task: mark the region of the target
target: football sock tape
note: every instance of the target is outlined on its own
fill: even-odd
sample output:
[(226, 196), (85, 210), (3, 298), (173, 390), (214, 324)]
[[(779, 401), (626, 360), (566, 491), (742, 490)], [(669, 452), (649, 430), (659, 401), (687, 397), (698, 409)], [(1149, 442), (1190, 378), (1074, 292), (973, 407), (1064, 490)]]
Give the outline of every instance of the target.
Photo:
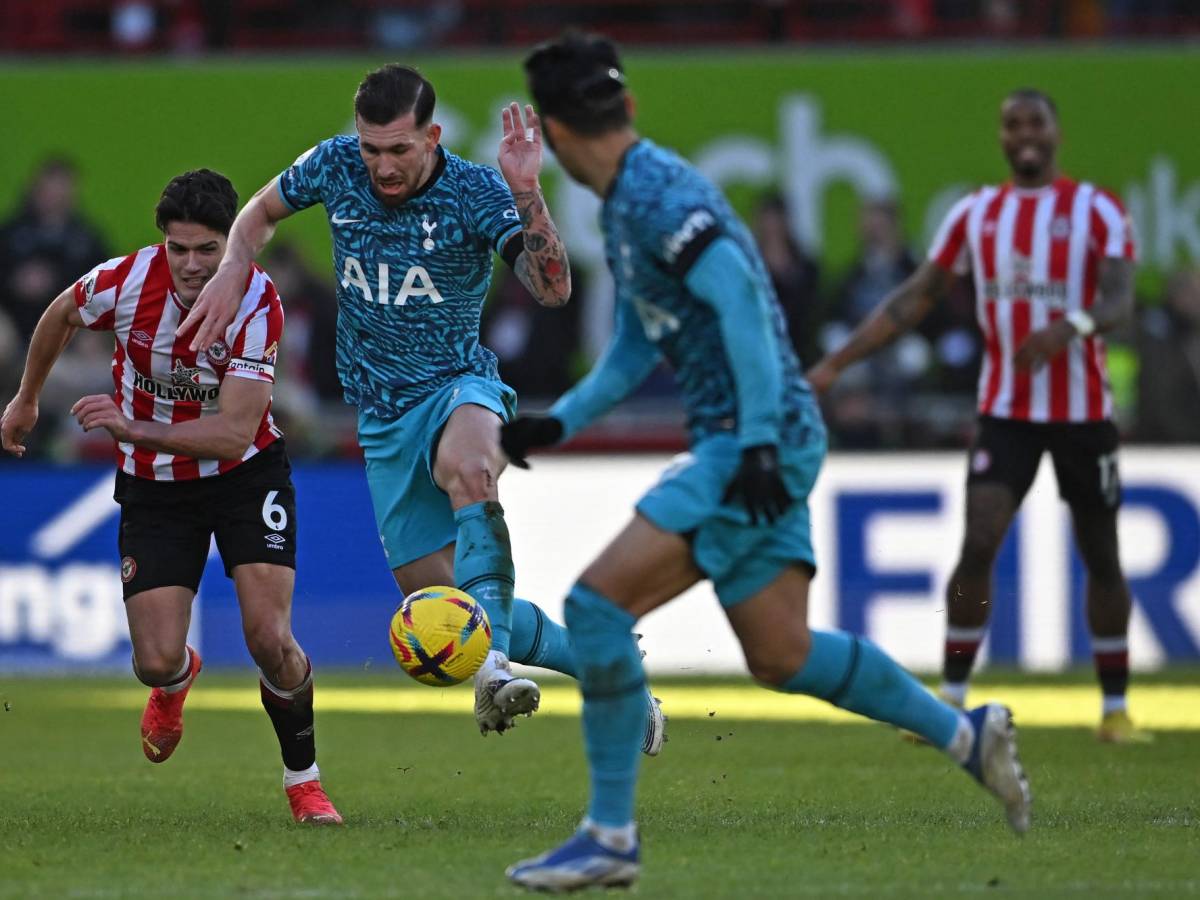
[(455, 520), (458, 527), (454, 568), (456, 586), (476, 599), (487, 613), (492, 629), (492, 648), (508, 656), (509, 652), (515, 572), (512, 560), (510, 539), (501, 504), (494, 501), (483, 501), (455, 510)]

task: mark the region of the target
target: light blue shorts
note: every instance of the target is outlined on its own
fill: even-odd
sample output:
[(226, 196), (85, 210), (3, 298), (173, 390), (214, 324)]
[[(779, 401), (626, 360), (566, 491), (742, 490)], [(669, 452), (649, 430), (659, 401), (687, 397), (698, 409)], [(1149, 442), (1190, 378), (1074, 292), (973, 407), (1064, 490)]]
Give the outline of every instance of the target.
[(810, 514), (807, 501), (827, 450), (823, 432), (819, 432), (803, 447), (781, 447), (780, 461), (786, 485), (795, 502), (776, 523), (752, 525), (744, 507), (720, 502), (740, 462), (740, 449), (734, 436), (717, 435), (697, 443), (690, 452), (680, 455), (662, 474), (658, 483), (639, 500), (637, 511), (659, 528), (688, 537), (696, 565), (712, 582), (721, 605), (727, 608), (747, 599), (768, 585), (788, 566), (802, 563), (816, 569), (811, 539)]
[(389, 568), (396, 568), (433, 553), (456, 540), (457, 528), (448, 495), (434, 482), (433, 469), (436, 446), (445, 425), (454, 409), (466, 404), (476, 404), (494, 412), (505, 422), (516, 413), (516, 393), (502, 382), (465, 374), (436, 392), (398, 418), (386, 420), (360, 410), (357, 435), (365, 457), (367, 479), (378, 528)]

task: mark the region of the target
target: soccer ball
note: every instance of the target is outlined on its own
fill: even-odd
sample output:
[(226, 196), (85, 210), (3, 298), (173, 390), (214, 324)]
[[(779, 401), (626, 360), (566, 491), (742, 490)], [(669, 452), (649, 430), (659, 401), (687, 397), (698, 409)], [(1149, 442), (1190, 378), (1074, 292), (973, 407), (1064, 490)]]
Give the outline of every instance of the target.
[(491, 626), (485, 611), (470, 595), (453, 587), (433, 586), (416, 591), (405, 598), (391, 620), (390, 641), (396, 660), (404, 671), (419, 682), (433, 686), (452, 686), (471, 678), (483, 663), (491, 647)]

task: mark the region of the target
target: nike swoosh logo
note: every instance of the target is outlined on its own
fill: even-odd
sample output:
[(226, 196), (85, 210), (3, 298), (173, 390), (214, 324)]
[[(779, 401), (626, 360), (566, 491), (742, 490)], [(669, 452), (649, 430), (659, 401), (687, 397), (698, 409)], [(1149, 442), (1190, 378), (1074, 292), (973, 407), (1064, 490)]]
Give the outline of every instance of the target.
[(362, 219), (348, 219), (340, 218), (336, 214), (331, 217), (331, 223), (335, 225), (342, 225), (346, 224), (359, 223), (363, 221)]

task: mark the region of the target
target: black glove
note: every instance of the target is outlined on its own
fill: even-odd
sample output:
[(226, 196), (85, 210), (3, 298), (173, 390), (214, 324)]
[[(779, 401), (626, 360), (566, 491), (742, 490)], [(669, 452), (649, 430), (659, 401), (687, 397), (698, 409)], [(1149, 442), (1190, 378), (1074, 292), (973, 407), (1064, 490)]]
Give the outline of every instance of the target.
[(527, 457), (532, 449), (551, 446), (559, 442), (564, 434), (564, 427), (561, 421), (554, 416), (521, 416), (512, 421), (501, 426), (500, 442), (503, 450), (514, 466), (529, 469)]
[(784, 513), (794, 501), (788, 493), (779, 469), (777, 449), (774, 445), (760, 445), (743, 449), (739, 467), (728, 487), (723, 498), (724, 503), (738, 502), (745, 506), (752, 524), (758, 525), (760, 516), (770, 525)]

